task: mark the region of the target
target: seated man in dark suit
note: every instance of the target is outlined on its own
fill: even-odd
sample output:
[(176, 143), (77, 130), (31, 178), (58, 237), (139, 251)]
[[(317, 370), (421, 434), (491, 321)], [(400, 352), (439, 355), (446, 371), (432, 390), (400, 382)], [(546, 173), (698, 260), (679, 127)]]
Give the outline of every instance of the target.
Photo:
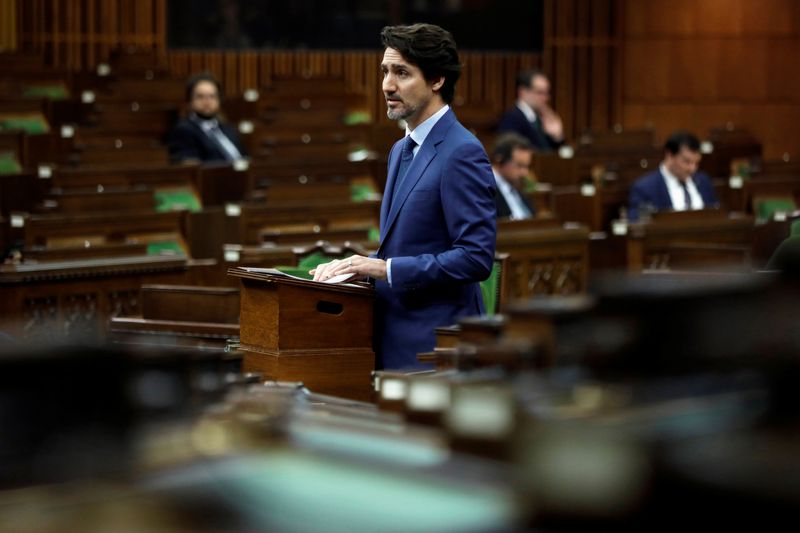
[(492, 169), (497, 187), (495, 197), (498, 218), (507, 218), (515, 220), (532, 218), (535, 214), (535, 210), (523, 193), (523, 181), (529, 172), (532, 156), (532, 148), (530, 142), (524, 137), (515, 133), (507, 133), (498, 137), (492, 151)]
[(528, 70), (518, 73), (516, 85), (518, 99), (516, 105), (505, 113), (498, 125), (498, 133), (509, 132), (515, 132), (527, 138), (537, 152), (550, 152), (560, 147), (564, 142), (563, 124), (561, 118), (549, 105), (550, 95), (550, 82), (546, 75), (538, 70)]
[(189, 109), (187, 118), (180, 120), (171, 133), (169, 139), (170, 156), (173, 162), (199, 161), (204, 162), (223, 162), (241, 159), (245, 154), (236, 130), (232, 125), (220, 122), (220, 110), (221, 88), (219, 82), (210, 74), (201, 74), (188, 79), (186, 90), (186, 98)]
[(664, 158), (658, 170), (637, 179), (632, 186), (629, 193), (629, 208), (628, 215), (630, 220), (638, 220), (642, 211), (647, 209), (651, 212), (665, 210), (683, 211), (718, 207), (718, 201), (712, 183), (706, 174), (697, 172), (701, 157), (699, 140), (689, 132), (680, 131), (672, 134), (666, 142), (664, 148)]

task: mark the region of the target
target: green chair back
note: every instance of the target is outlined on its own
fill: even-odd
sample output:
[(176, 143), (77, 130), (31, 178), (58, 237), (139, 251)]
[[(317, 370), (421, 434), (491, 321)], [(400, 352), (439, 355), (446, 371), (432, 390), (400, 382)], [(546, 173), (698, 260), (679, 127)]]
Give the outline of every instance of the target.
[(788, 212), (794, 211), (796, 208), (796, 204), (792, 199), (786, 198), (776, 198), (772, 199), (768, 199), (758, 202), (756, 215), (759, 220), (771, 220), (774, 214), (781, 211)]
[(20, 163), (16, 159), (13, 153), (0, 153), (0, 175), (16, 174), (20, 173), (22, 169)]
[(493, 316), (499, 312), (502, 289), (502, 281), (504, 261), (504, 257), (496, 257), (489, 277), (480, 284), (485, 310), (486, 316)]
[(276, 269), (287, 274), (306, 279), (314, 279), (309, 273), (309, 270), (315, 268), (319, 265), (330, 261), (337, 258), (326, 255), (326, 254), (318, 251), (310, 254), (298, 260), (298, 266), (277, 266)]
[(170, 189), (158, 190), (154, 192), (154, 197), (156, 206), (155, 208), (157, 212), (164, 212), (184, 209), (193, 212), (199, 212), (202, 208), (200, 201), (195, 192), (190, 188), (183, 188), (179, 189)]

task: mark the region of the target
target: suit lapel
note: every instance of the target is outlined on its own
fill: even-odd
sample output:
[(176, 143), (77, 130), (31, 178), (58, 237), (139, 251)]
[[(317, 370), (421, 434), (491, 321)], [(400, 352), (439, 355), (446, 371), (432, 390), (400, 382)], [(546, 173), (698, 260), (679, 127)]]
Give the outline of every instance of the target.
[[(408, 169), (405, 177), (393, 197), (384, 200), (381, 209), (381, 244), (379, 250), (382, 248), (403, 205), (437, 152), (437, 145), (441, 143), (450, 127), (456, 121), (452, 110), (448, 110), (435, 125), (426, 138)], [(390, 160), (389, 169), (389, 178), (387, 182), (387, 191), (391, 185), (393, 187), (399, 163), (399, 154), (393, 148), (393, 156)], [(385, 220), (383, 214), (388, 205), (388, 213)]]
[(201, 142), (204, 146), (207, 152), (211, 154), (215, 154), (217, 157), (221, 157), (225, 158), (225, 156), (217, 145), (209, 136), (198, 123), (191, 119), (190, 122), (195, 129), (199, 138), (201, 139)]
[[(659, 178), (657, 186), (658, 193), (661, 200), (663, 206), (667, 208), (674, 209), (670, 195), (666, 183), (666, 179), (659, 169), (658, 174)], [(659, 206), (655, 207), (663, 208)]]
[(387, 179), (384, 191), (384, 195), (380, 212), (380, 228), (382, 237), (386, 234), (387, 220), (389, 213), (389, 207), (393, 201), (392, 192), (394, 189), (394, 183), (397, 178), (396, 174), (399, 166), (401, 149), (399, 147), (403, 139), (393, 146), (390, 154), (387, 172)]

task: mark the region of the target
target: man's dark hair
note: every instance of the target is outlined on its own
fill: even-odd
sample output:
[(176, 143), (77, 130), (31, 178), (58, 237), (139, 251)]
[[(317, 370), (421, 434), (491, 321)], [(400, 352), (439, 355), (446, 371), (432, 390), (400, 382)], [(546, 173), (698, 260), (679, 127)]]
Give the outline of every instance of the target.
[(209, 82), (215, 85), (220, 101), (223, 97), (221, 84), (217, 80), (212, 74), (205, 72), (204, 73), (196, 74), (189, 78), (186, 84), (186, 90), (185, 94), (186, 102), (190, 102), (192, 98), (194, 89), (199, 82)]
[(680, 151), (681, 147), (685, 147), (693, 152), (700, 152), (700, 143), (697, 137), (686, 131), (678, 131), (673, 133), (672, 133), (665, 143), (664, 148), (665, 152), (669, 152), (670, 154), (675, 155)]
[(528, 139), (516, 133), (510, 132), (498, 136), (494, 144), (492, 151), (492, 163), (504, 164), (511, 160), (514, 149), (533, 150), (533, 147)]
[(518, 73), (516, 81), (516, 89), (518, 90), (523, 87), (527, 88), (531, 88), (534, 77), (541, 76), (547, 78), (546, 74), (542, 71), (538, 69), (526, 69), (528, 70), (523, 70)]
[(444, 77), (444, 82), (440, 90), (441, 96), (445, 103), (450, 104), (454, 97), (456, 83), (460, 76), (462, 65), (460, 64), (455, 41), (450, 33), (438, 26), (429, 24), (415, 24), (407, 26), (388, 26), (383, 28), (381, 32), (381, 40), (384, 48), (391, 48), (397, 50), (407, 61), (420, 68), (426, 80), (430, 82), (440, 77)]

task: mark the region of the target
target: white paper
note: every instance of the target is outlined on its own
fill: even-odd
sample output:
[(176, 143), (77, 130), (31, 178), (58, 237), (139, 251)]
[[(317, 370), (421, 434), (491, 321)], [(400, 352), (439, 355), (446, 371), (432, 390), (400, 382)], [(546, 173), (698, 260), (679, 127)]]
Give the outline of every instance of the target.
[[(294, 279), (306, 281), (314, 281), (286, 273), (274, 268), (245, 267), (241, 267), (244, 271), (255, 273), (260, 273), (283, 276)], [(356, 277), (357, 273), (347, 273), (338, 275), (323, 281), (317, 281), (318, 283), (335, 284), (346, 282)]]

